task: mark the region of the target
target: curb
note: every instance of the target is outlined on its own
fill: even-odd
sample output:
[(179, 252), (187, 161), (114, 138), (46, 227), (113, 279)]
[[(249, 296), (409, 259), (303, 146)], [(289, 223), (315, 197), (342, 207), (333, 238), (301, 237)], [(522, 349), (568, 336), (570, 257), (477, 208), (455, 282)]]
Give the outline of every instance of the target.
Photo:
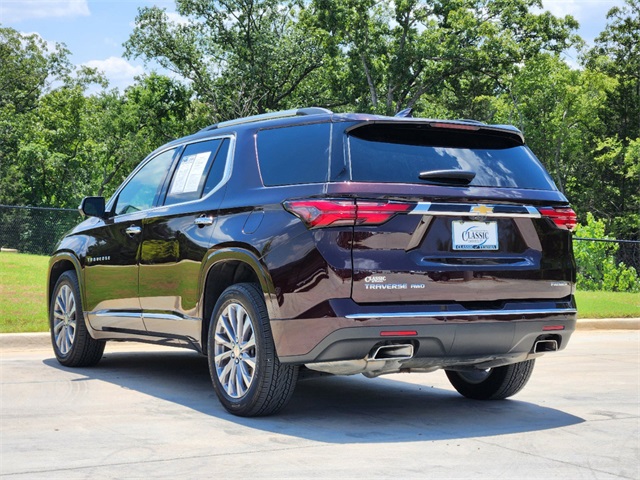
[[(42, 332), (40, 333), (8, 333), (0, 334), (0, 349), (5, 350), (50, 348), (51, 342), (50, 332)], [(607, 319), (579, 319), (577, 323), (577, 330), (628, 330), (635, 331), (640, 330), (640, 318), (611, 318)]]
[(579, 319), (577, 322), (577, 330), (640, 330), (640, 318), (609, 318), (607, 319)]
[(37, 333), (6, 333), (0, 334), (0, 349), (4, 350), (7, 349), (38, 349), (50, 347), (51, 343), (51, 337), (49, 332), (39, 332)]

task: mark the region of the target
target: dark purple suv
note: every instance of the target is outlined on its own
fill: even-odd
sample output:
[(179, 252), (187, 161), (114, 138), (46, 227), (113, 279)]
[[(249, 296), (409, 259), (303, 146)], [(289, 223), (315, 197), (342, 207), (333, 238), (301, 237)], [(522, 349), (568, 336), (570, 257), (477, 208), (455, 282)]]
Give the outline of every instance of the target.
[(225, 409), (242, 416), (267, 415), (281, 409), (291, 397), (299, 374), (313, 371), (344, 375), (361, 373), (370, 377), (397, 372), (430, 372), (443, 368), (454, 387), (464, 396), (477, 399), (502, 399), (517, 393), (529, 379), (536, 356), (564, 348), (577, 323), (574, 293), (575, 270), (571, 233), (577, 217), (515, 127), (469, 122), (334, 113), (320, 108), (308, 108), (245, 118), (218, 124), (161, 147), (144, 159), (108, 202), (101, 197), (86, 197), (79, 208), (88, 218), (61, 240), (50, 262), (48, 292), (52, 342), (57, 359), (66, 366), (89, 366), (100, 361), (106, 340), (132, 340), (193, 348), (207, 355), (214, 388)]

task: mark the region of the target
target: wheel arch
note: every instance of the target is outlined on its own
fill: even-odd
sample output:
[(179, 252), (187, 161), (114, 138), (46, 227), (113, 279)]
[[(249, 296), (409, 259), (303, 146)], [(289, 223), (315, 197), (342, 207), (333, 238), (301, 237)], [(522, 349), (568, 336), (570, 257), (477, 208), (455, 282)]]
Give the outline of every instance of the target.
[(47, 295), (46, 299), (47, 303), (47, 311), (49, 312), (53, 290), (58, 280), (62, 274), (68, 271), (73, 271), (75, 272), (79, 282), (82, 305), (84, 305), (84, 283), (82, 277), (82, 271), (79, 260), (76, 256), (69, 252), (59, 252), (50, 258), (47, 280)]
[(210, 320), (214, 308), (222, 292), (228, 287), (234, 284), (247, 282), (259, 284), (264, 296), (266, 306), (270, 318), (276, 317), (278, 309), (275, 299), (275, 289), (271, 278), (265, 265), (263, 265), (256, 254), (247, 249), (239, 247), (230, 247), (213, 252), (207, 256), (206, 261), (203, 267), (201, 283), (202, 287), (201, 308), (202, 319), (201, 346), (203, 352), (207, 353), (207, 339)]

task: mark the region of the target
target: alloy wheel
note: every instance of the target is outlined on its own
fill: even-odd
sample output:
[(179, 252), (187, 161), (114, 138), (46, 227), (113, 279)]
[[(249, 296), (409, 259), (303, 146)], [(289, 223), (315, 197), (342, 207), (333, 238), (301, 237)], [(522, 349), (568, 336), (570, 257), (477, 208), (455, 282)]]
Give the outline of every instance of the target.
[(249, 315), (243, 306), (237, 303), (230, 303), (223, 311), (219, 317), (216, 326), (214, 340), (214, 360), (218, 379), (227, 394), (234, 399), (243, 397), (249, 389), (255, 377), (256, 361), (256, 346), (253, 322)]
[(55, 299), (53, 314), (53, 330), (55, 342), (61, 354), (66, 355), (71, 351), (76, 334), (77, 320), (76, 301), (72, 289), (67, 285), (62, 285)]

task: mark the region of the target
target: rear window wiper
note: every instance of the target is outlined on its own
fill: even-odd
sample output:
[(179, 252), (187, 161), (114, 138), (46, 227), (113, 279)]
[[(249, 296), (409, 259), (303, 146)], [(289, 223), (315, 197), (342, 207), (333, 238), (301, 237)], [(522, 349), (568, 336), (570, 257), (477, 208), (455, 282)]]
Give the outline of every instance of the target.
[(434, 170), (422, 172), (418, 175), (420, 179), (432, 184), (439, 185), (466, 186), (475, 178), (476, 173), (472, 171), (453, 169), (446, 170)]

